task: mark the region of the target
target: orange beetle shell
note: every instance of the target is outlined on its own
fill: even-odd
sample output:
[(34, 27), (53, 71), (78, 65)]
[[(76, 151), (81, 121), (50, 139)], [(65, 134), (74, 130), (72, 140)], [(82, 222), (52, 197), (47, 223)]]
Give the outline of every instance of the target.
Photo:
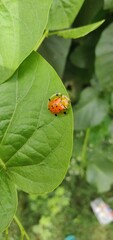
[(57, 117), (57, 114), (64, 112), (62, 113), (66, 114), (66, 110), (69, 108), (70, 104), (70, 100), (67, 96), (60, 94), (62, 93), (58, 93), (53, 95), (52, 96), (49, 100), (48, 105), (48, 109), (49, 109), (51, 113), (55, 114)]

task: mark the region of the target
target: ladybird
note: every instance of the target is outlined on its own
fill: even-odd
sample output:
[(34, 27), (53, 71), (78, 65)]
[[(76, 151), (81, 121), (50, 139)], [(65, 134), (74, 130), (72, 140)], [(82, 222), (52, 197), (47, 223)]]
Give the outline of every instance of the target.
[(67, 96), (60, 94), (62, 93), (57, 93), (53, 95), (52, 95), (48, 102), (48, 111), (49, 109), (51, 113), (55, 114), (56, 117), (58, 115), (56, 114), (62, 113), (66, 114), (67, 109), (69, 109), (70, 105), (70, 100)]

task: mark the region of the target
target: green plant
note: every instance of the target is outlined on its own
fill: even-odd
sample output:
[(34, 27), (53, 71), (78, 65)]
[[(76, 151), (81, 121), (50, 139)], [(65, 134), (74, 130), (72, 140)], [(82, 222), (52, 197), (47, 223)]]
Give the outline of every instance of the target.
[[(72, 111), (70, 107), (69, 112), (65, 117), (63, 114), (56, 117), (47, 111), (47, 103), (50, 96), (56, 92), (60, 92), (66, 95), (66, 90), (59, 77), (54, 70), (37, 51), (45, 38), (54, 35), (60, 36), (66, 38), (71, 38), (75, 39), (84, 36), (98, 27), (103, 23), (103, 20), (78, 28), (67, 29), (70, 27), (78, 13), (84, 1), (83, 0), (61, 1), (55, 1), (49, 0), (45, 1), (33, 0), (4, 0), (0, 2), (0, 80), (0, 178), (0, 223), (0, 232), (7, 229), (13, 218), (18, 225), (21, 231), (21, 238), (29, 238), (23, 227), (15, 215), (17, 204), (17, 190), (16, 185), (25, 192), (39, 194), (50, 192), (59, 185), (65, 176), (69, 163), (72, 151), (73, 122)], [(6, 230), (6, 240), (8, 234), (8, 230)]]

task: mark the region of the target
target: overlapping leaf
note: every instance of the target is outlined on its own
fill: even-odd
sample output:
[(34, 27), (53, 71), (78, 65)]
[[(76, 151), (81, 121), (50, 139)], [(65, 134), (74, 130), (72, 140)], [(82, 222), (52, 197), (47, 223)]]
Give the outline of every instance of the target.
[(41, 1), (39, 0), (17, 0), (13, 1), (9, 0), (4, 0), (0, 1), (0, 83), (6, 81), (14, 72), (18, 67), (23, 60), (30, 54), (37, 43), (40, 39), (46, 26), (49, 11), (52, 0)]
[(56, 30), (70, 27), (70, 26), (74, 20), (78, 13), (84, 1), (84, 0), (53, 0), (53, 2), (50, 10), (48, 26), (48, 30)]

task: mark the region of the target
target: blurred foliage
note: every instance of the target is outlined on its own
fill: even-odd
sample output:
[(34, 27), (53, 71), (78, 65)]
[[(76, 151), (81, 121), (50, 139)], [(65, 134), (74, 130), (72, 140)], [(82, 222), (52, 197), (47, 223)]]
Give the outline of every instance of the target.
[[(47, 195), (40, 196), (32, 195), (28, 195), (22, 192), (19, 192), (19, 210), (18, 215), (22, 217), (20, 217), (29, 235), (31, 240), (64, 240), (64, 238), (70, 234), (76, 235), (77, 239), (86, 240), (99, 240), (97, 239), (105, 240), (109, 239), (112, 240), (113, 232), (112, 225), (104, 226), (100, 226), (90, 207), (90, 201), (99, 196), (98, 194), (95, 187), (91, 187), (84, 179), (84, 178), (80, 176), (79, 171), (75, 166), (78, 164), (73, 157), (68, 173), (65, 179), (61, 185), (53, 192)], [(13, 223), (10, 228), (10, 240), (20, 240), (19, 232), (16, 225)], [(104, 193), (99, 194), (100, 198), (101, 196), (113, 209), (113, 193), (112, 195), (113, 188), (110, 192)]]
[[(61, 186), (48, 195), (38, 196), (29, 195), (19, 192), (19, 201), (21, 210), (18, 213), (20, 216), (23, 212), (23, 221), (25, 226), (28, 230), (32, 240), (62, 240), (69, 234), (75, 234), (79, 240), (113, 240), (113, 235), (112, 224), (104, 227), (98, 223), (90, 208), (90, 201), (99, 196), (102, 197), (113, 208), (113, 196), (112, 192), (113, 188), (113, 36), (113, 1), (107, 0), (86, 0), (83, 5), (76, 19), (73, 24), (74, 27), (92, 23), (105, 17), (105, 23), (98, 29), (84, 37), (71, 41), (63, 39), (57, 36), (51, 37), (44, 41), (40, 48), (40, 52), (50, 63), (56, 70), (58, 74), (62, 77), (71, 99), (73, 108), (75, 125), (74, 130), (74, 139), (73, 150), (70, 167), (67, 175)], [(14, 231), (18, 232), (16, 228), (13, 224), (10, 230), (10, 235), (12, 235), (12, 228), (14, 229), (13, 234), (15, 236)], [(13, 239), (18, 240), (19, 238), (14, 237)]]
[[(113, 50), (112, 37), (113, 28), (112, 3), (109, 1), (92, 1), (86, 0), (83, 5), (73, 25), (74, 27), (86, 24), (90, 24), (95, 21), (99, 21), (103, 17), (106, 19), (103, 25), (95, 31), (89, 34), (85, 37), (74, 40), (71, 45), (66, 64), (66, 70), (64, 74), (63, 80), (66, 87), (72, 100), (75, 125), (74, 146), (73, 153), (76, 160), (76, 167), (78, 170), (78, 175), (84, 177), (84, 180), (96, 186), (99, 192), (109, 191), (113, 183), (113, 138), (113, 130), (112, 125), (113, 109), (112, 105), (113, 101), (113, 76), (112, 72), (113, 58), (112, 54)], [(106, 2), (109, 3), (109, 8), (106, 7)]]

